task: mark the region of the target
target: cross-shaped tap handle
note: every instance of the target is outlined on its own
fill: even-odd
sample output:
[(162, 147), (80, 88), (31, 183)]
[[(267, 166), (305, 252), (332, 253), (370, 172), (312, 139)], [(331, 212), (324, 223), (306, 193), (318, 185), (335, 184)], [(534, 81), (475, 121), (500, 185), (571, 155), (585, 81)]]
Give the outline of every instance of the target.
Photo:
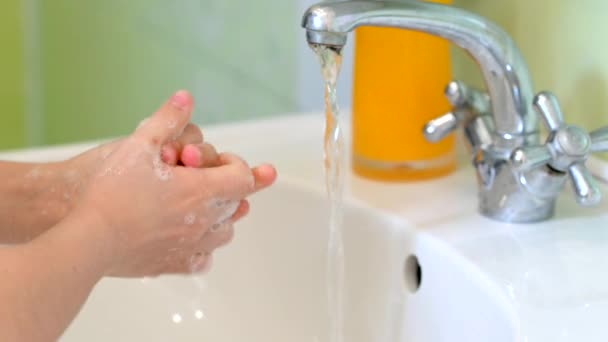
[(544, 145), (519, 148), (515, 150), (511, 156), (511, 162), (514, 168), (521, 172), (546, 165), (553, 170), (559, 172), (567, 172), (575, 192), (579, 204), (586, 206), (595, 205), (601, 201), (601, 193), (595, 180), (586, 167), (585, 162), (592, 152), (608, 151), (608, 127), (601, 128), (590, 134), (582, 128), (564, 123), (563, 113), (556, 97), (551, 92), (541, 92), (534, 97), (533, 104), (534, 108), (543, 119), (545, 125), (550, 132), (547, 140)]
[(461, 123), (474, 115), (483, 114), (487, 112), (489, 108), (489, 98), (486, 93), (467, 86), (467, 85), (460, 81), (452, 81), (445, 87), (445, 95), (452, 106), (453, 110), (439, 117), (428, 122), (424, 128), (424, 134), (427, 141), (432, 142), (439, 142), (451, 133), (456, 130)]

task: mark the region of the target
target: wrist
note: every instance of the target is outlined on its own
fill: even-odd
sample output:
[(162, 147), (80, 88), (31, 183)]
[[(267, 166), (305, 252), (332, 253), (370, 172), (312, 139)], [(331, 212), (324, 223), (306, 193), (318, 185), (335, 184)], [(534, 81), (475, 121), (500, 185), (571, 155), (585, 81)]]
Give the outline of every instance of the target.
[(24, 175), (19, 175), (15, 182), (15, 191), (20, 194), (16, 197), (25, 199), (26, 205), (32, 209), (41, 216), (46, 218), (47, 221), (52, 221), (52, 226), (64, 218), (69, 210), (70, 205), (69, 201), (70, 197), (65, 179), (64, 172), (66, 168), (65, 162), (54, 162), (56, 163), (33, 164), (27, 165), (29, 169), (24, 172)]
[(31, 206), (36, 209), (43, 221), (44, 229), (53, 226), (64, 219), (74, 208), (83, 183), (84, 176), (72, 160), (65, 161), (48, 163), (36, 165), (27, 175), (30, 179), (30, 190)]
[(0, 242), (7, 243), (21, 243), (31, 240), (59, 222), (71, 208), (71, 204), (66, 195), (67, 191), (63, 177), (65, 167), (64, 163), (52, 163), (42, 164), (22, 163), (0, 162), (3, 180), (0, 184), (0, 192), (2, 196), (0, 203)]
[(72, 250), (75, 258), (80, 258), (81, 262), (80, 265), (87, 268), (95, 282), (105, 275), (111, 267), (115, 264), (120, 251), (117, 238), (107, 226), (105, 222), (95, 211), (89, 210), (82, 210), (77, 208), (68, 215), (45, 235), (42, 240), (49, 239), (56, 244)]
[(75, 207), (76, 198), (79, 193), (82, 182), (79, 174), (77, 168), (73, 167), (70, 159), (66, 161), (56, 162), (44, 164), (40, 167), (46, 171), (47, 176), (41, 179), (41, 183), (39, 185), (42, 189), (46, 189), (46, 194), (44, 194), (38, 199), (51, 206), (48, 215), (56, 223), (64, 219), (71, 211)]

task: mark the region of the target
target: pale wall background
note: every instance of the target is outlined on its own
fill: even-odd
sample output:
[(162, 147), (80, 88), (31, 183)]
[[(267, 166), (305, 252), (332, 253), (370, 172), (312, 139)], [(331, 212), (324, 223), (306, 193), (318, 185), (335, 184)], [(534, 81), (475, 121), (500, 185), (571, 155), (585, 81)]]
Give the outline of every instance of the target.
[[(115, 0), (93, 1), (67, 0), (4, 0), (0, 16), (0, 99), (2, 106), (0, 117), (0, 149), (37, 145), (63, 143), (126, 134), (176, 89), (187, 88), (194, 93), (199, 103), (194, 120), (204, 124), (318, 110), (322, 107), (322, 84), (316, 61), (306, 45), (299, 24), (302, 11), (314, 0), (259, 0), (255, 1), (221, 0)], [(608, 2), (601, 0), (568, 1), (564, 0), (456, 0), (456, 4), (487, 16), (502, 25), (518, 43), (529, 63), (537, 89), (550, 89), (558, 94), (569, 118), (589, 128), (608, 123), (608, 47), (606, 43)], [(348, 49), (339, 91), (342, 107), (351, 107), (352, 57)], [(463, 54), (454, 53), (455, 76), (479, 84), (477, 69)]]

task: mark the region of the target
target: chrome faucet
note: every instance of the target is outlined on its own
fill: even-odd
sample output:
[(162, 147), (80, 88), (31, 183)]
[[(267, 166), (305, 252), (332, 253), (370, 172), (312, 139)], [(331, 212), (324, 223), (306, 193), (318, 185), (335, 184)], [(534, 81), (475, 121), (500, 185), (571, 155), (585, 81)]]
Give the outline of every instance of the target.
[[(553, 216), (556, 199), (569, 177), (574, 188), (578, 203), (585, 206), (597, 204), (601, 199), (599, 188), (584, 164), (591, 152), (608, 151), (608, 128), (602, 128), (590, 134), (576, 126), (565, 124), (560, 107), (554, 95), (548, 92), (533, 93), (532, 82), (524, 59), (511, 38), (500, 27), (480, 16), (451, 6), (411, 0), (389, 1), (356, 1), (323, 2), (308, 9), (304, 15), (302, 25), (306, 30), (306, 37), (309, 44), (325, 45), (340, 49), (346, 44), (348, 33), (360, 26), (376, 26), (393, 27), (426, 32), (446, 39), (467, 51), (481, 68), (488, 93), (472, 88), (459, 81), (454, 81), (447, 85), (445, 93), (453, 107), (452, 111), (428, 123), (421, 131), (430, 142), (440, 141), (461, 125), (472, 154), (472, 162), (477, 172), (479, 188), (479, 210), (485, 216), (505, 222), (519, 223), (545, 220)], [(547, 141), (542, 145), (539, 130), (539, 115), (549, 131)]]

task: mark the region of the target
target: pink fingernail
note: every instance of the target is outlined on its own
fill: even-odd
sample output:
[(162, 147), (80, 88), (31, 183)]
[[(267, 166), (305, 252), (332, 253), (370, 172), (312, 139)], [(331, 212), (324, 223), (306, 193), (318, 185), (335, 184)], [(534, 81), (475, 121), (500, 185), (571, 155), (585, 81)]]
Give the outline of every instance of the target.
[(187, 91), (181, 90), (176, 93), (175, 93), (171, 99), (171, 103), (176, 107), (180, 109), (181, 109), (185, 108), (188, 104), (189, 100), (189, 94)]
[(186, 145), (188, 146), (184, 147), (183, 154), (183, 162), (189, 167), (197, 167), (200, 165), (201, 161), (201, 155), (199, 149), (192, 145)]

